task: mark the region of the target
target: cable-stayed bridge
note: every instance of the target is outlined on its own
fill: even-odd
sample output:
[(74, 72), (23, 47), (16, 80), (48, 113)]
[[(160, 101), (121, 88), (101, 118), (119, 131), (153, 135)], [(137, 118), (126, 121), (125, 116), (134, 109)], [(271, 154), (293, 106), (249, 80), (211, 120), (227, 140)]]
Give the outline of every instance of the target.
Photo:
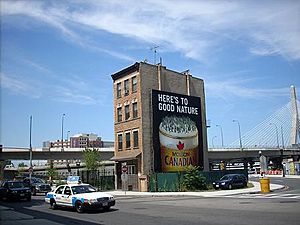
[(279, 157), (284, 158), (293, 157), (299, 160), (300, 154), (300, 119), (299, 121), (300, 103), (296, 97), (295, 87), (291, 85), (291, 101), (285, 105), (252, 129), (243, 134), (239, 133), (239, 139), (230, 144), (228, 147), (222, 148), (209, 148), (209, 160), (227, 160), (229, 159), (234, 160), (240, 159), (241, 160), (257, 158), (262, 154), (268, 157)]
[[(299, 120), (293, 120), (294, 116), (293, 115), (295, 111), (293, 108), (293, 104), (290, 102), (284, 106), (252, 129), (247, 132), (241, 136), (242, 142), (242, 147), (246, 149), (247, 148), (290, 148), (294, 145), (299, 144), (299, 128)], [(239, 147), (239, 139), (230, 144), (229, 148)], [(300, 102), (297, 101), (299, 111)]]

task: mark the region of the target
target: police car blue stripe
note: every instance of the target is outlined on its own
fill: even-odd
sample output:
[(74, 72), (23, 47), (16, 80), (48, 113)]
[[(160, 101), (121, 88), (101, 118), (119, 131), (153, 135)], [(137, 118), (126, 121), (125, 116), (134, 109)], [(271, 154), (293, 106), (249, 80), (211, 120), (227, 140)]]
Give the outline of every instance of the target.
[(53, 194), (49, 193), (47, 193), (46, 197), (49, 198), (53, 198)]

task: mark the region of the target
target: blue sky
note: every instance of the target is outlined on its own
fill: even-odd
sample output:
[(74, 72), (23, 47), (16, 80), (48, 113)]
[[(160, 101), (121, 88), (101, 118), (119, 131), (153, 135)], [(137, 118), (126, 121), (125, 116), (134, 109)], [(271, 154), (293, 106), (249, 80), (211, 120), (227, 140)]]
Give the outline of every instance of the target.
[(96, 133), (106, 140), (114, 140), (113, 115), (113, 85), (110, 75), (138, 61), (154, 62), (154, 54), (150, 47), (158, 46), (157, 58), (162, 57), (164, 65), (173, 70), (182, 71), (189, 69), (192, 75), (203, 79), (205, 83), (207, 118), (212, 122), (208, 132), (210, 146), (212, 137), (216, 145), (220, 145), (221, 139), (218, 124), (222, 126), (224, 135), (224, 144), (228, 145), (238, 138), (237, 124), (233, 123), (233, 118), (241, 123), (242, 133), (249, 130), (290, 101), (289, 88), (293, 84), (300, 90), (300, 1), (266, 1), (173, 1), (169, 0), (153, 1), (92, 1), (24, 1), (2, 0), (1, 8), (1, 143), (5, 146), (29, 147), (29, 117), (33, 115), (33, 125), (32, 142), (34, 147), (42, 146), (43, 140), (55, 140), (61, 138), (61, 118), (64, 113), (65, 138), (68, 130), (73, 135), (79, 133)]

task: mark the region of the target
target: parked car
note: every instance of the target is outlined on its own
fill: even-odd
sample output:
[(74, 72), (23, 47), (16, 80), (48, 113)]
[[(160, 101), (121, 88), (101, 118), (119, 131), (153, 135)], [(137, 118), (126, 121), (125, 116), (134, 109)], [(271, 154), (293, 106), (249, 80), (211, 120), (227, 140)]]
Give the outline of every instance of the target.
[(213, 187), (216, 189), (227, 189), (240, 188), (247, 187), (248, 180), (247, 179), (243, 174), (226, 174), (228, 175), (224, 175), (220, 180), (213, 182)]
[(89, 209), (100, 209), (109, 210), (111, 206), (115, 206), (115, 200), (113, 196), (109, 194), (97, 191), (94, 187), (88, 184), (84, 184), (78, 181), (78, 182), (71, 179), (68, 180), (73, 182), (64, 185), (60, 185), (52, 192), (47, 193), (45, 198), (45, 202), (49, 204), (51, 209), (55, 209), (60, 206), (63, 207), (67, 207), (74, 208), (79, 214)]
[(46, 194), (46, 193), (51, 191), (52, 190), (50, 185), (45, 182), (45, 181), (40, 178), (32, 177), (28, 177), (23, 180), (31, 189), (32, 195), (36, 195), (37, 193), (41, 193)]
[(0, 200), (5, 199), (9, 200), (14, 199), (16, 200), (25, 199), (28, 201), (31, 201), (31, 192), (30, 188), (25, 185), (22, 181), (6, 181), (2, 183), (0, 189)]

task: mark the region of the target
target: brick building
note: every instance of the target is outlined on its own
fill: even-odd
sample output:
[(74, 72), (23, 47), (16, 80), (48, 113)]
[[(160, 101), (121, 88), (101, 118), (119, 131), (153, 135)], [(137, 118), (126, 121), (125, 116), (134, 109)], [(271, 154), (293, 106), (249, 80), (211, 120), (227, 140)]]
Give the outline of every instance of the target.
[(202, 115), (200, 123), (202, 124), (200, 134), (203, 163), (203, 169), (208, 170), (207, 151), (207, 144), (206, 123), (205, 108), (204, 81), (187, 73), (181, 73), (170, 70), (160, 64), (156, 65), (140, 62), (132, 65), (112, 75), (114, 87), (114, 119), (115, 141), (115, 154), (112, 160), (116, 161), (117, 181), (118, 188), (121, 188), (121, 181), (122, 165), (127, 165), (128, 169), (128, 185), (134, 190), (146, 191), (149, 174), (156, 172), (154, 167), (155, 161), (153, 142), (153, 127), (152, 90), (157, 90), (189, 96), (197, 96), (201, 101), (201, 113)]

